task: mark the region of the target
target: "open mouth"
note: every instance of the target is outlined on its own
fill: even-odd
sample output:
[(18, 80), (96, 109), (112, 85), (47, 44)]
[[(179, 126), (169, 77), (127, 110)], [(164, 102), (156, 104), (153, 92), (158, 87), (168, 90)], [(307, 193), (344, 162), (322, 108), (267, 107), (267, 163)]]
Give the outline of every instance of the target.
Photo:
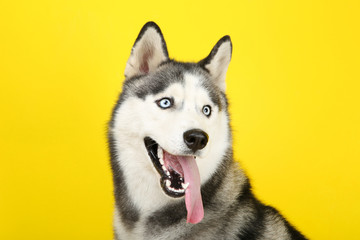
[(184, 196), (189, 183), (185, 183), (184, 176), (184, 171), (180, 163), (177, 159), (177, 156), (172, 155), (161, 148), (159, 144), (155, 141), (149, 137), (145, 137), (144, 140), (145, 146), (147, 150), (151, 160), (155, 168), (160, 175), (160, 183), (163, 190), (168, 196), (176, 198), (176, 197), (180, 197)]
[(173, 155), (164, 150), (157, 142), (149, 137), (145, 137), (144, 140), (145, 146), (152, 162), (157, 171), (160, 175), (160, 182), (163, 190), (169, 197), (180, 197), (185, 196), (185, 201), (187, 212), (187, 222), (195, 224), (201, 221), (204, 216), (204, 212), (201, 191), (201, 186), (200, 175), (195, 156), (185, 156), (187, 155), (179, 156)]

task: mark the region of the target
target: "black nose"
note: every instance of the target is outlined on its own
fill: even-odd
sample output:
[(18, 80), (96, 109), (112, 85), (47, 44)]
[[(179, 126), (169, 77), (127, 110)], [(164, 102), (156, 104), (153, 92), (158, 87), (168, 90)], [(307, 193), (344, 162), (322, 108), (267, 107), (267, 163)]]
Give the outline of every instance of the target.
[(199, 129), (193, 129), (186, 131), (183, 135), (184, 141), (189, 148), (194, 152), (195, 152), (198, 150), (203, 149), (206, 145), (208, 141), (208, 135), (203, 131)]

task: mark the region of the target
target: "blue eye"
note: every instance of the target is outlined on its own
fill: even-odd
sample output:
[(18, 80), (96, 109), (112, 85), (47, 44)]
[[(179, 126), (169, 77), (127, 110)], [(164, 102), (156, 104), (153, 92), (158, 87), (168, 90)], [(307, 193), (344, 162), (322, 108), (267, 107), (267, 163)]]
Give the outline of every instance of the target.
[(173, 106), (173, 100), (174, 99), (170, 98), (164, 97), (166, 98), (163, 98), (159, 100), (156, 101), (157, 104), (160, 108), (165, 109), (169, 108)]
[(202, 111), (204, 114), (205, 115), (209, 117), (211, 114), (211, 107), (209, 105), (205, 105), (202, 110)]

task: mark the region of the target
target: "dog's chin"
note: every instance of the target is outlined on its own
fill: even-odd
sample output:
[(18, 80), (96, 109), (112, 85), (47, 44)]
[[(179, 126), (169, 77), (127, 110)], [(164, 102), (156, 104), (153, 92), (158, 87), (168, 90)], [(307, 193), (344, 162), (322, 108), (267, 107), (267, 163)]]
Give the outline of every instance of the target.
[[(180, 164), (176, 162), (176, 156), (169, 153), (160, 146), (156, 141), (149, 137), (144, 137), (144, 143), (146, 148), (149, 156), (155, 168), (160, 175), (160, 183), (163, 190), (168, 196), (175, 198), (184, 197), (187, 186), (184, 181), (184, 172)], [(165, 161), (165, 155), (173, 161)]]

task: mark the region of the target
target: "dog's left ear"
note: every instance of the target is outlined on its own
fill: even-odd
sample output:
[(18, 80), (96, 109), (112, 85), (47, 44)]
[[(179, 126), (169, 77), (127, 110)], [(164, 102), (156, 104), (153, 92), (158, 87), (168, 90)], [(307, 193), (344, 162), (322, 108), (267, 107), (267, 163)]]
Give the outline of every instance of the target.
[(131, 54), (127, 62), (125, 70), (125, 77), (128, 78), (136, 75), (147, 74), (153, 71), (163, 62), (169, 60), (166, 44), (160, 29), (156, 23), (152, 22), (149, 22), (144, 25), (139, 34), (136, 40), (132, 49)]
[(232, 45), (231, 40), (229, 36), (225, 36), (221, 38), (213, 48), (208, 56), (204, 59), (199, 62), (199, 65), (204, 68), (209, 72), (213, 79), (216, 85), (223, 91), (225, 91), (226, 87), (225, 79), (228, 67), (231, 59), (232, 51)]

